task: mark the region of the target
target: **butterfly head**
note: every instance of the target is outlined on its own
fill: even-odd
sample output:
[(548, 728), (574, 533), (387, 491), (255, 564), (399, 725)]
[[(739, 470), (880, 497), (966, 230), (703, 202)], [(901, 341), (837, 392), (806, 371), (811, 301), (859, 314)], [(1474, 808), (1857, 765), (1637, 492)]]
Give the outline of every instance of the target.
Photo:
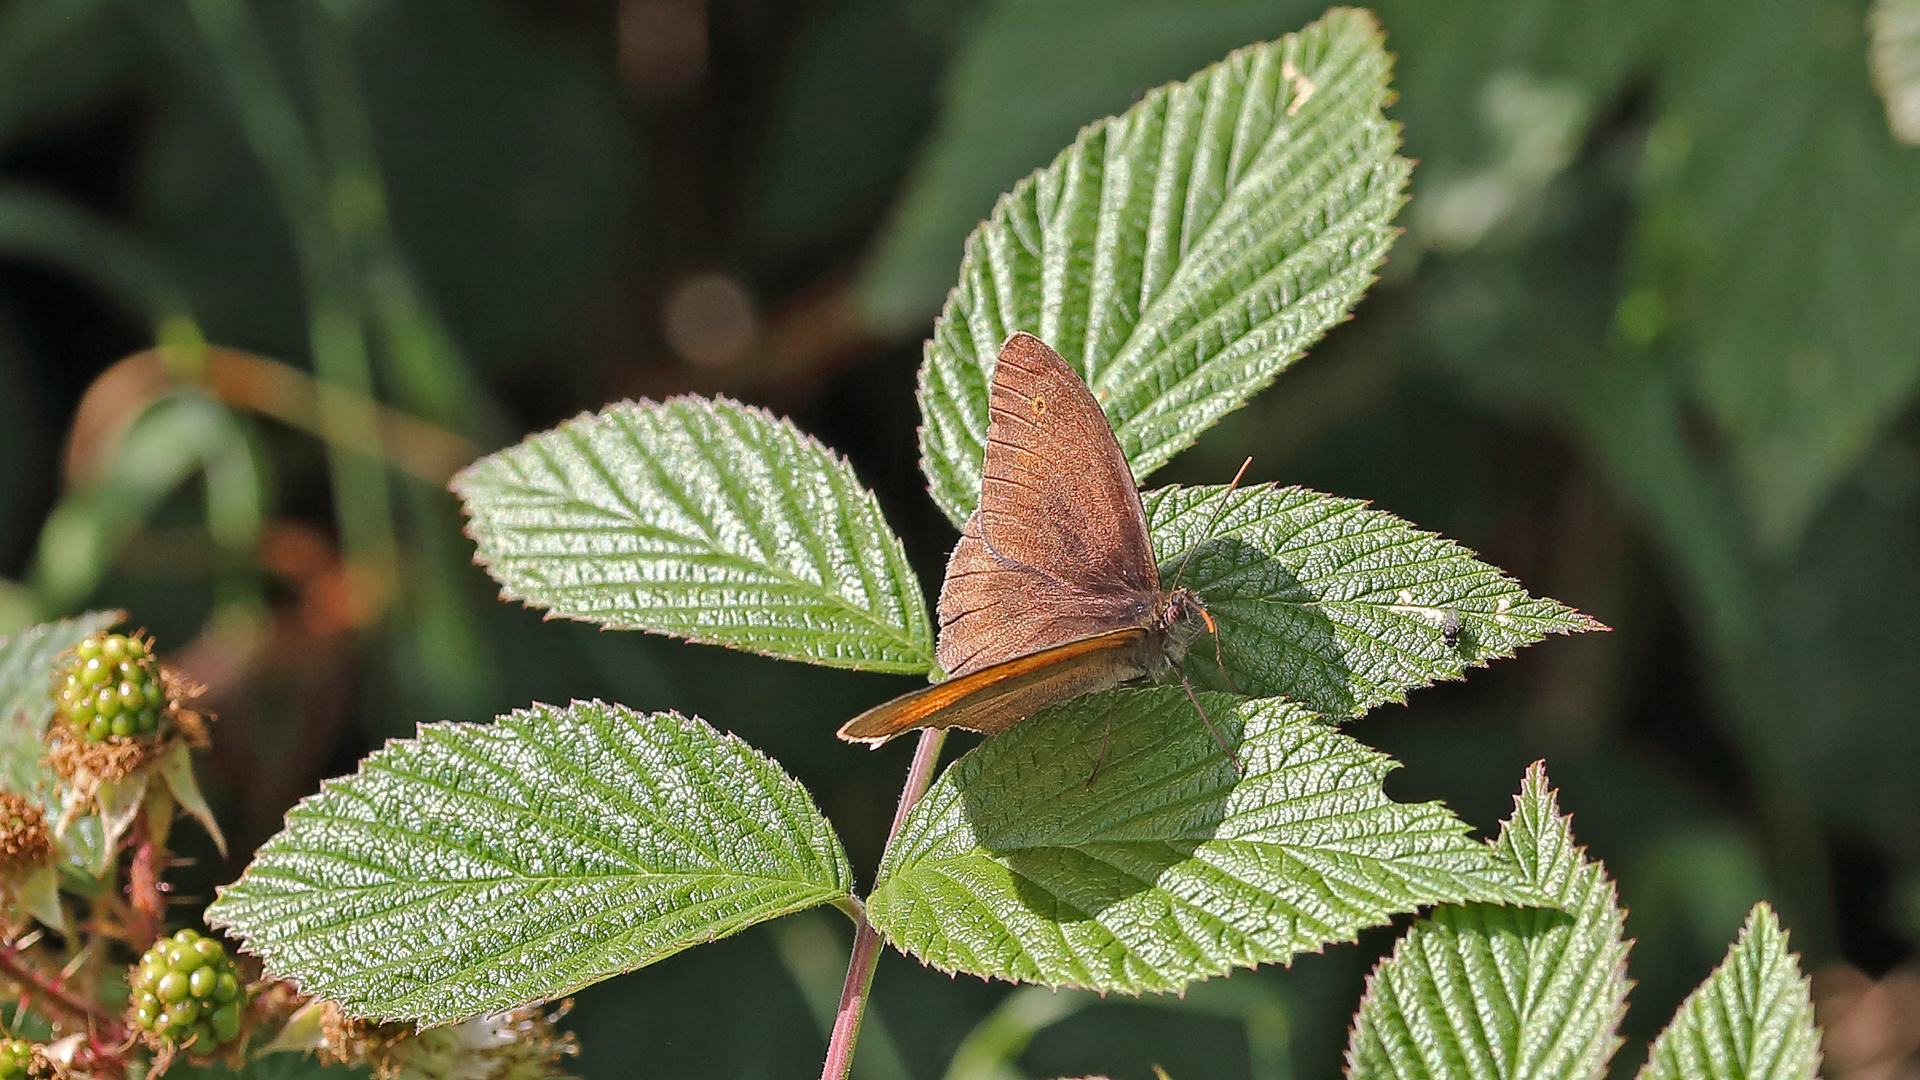
[(1164, 594), (1158, 621), (1165, 635), (1168, 650), (1175, 659), (1183, 655), (1190, 643), (1203, 632), (1217, 635), (1217, 625), (1199, 594), (1189, 588), (1177, 586)]

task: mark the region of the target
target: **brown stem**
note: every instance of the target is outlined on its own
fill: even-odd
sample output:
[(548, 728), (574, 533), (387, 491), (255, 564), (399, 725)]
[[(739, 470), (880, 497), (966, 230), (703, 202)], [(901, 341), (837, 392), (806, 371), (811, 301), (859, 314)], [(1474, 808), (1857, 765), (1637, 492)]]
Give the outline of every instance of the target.
[[(879, 935), (865, 917), (864, 907), (853, 909), (856, 916), (856, 936), (822, 1074), (822, 1080), (846, 1080), (851, 1067), (853, 1051), (867, 1004), (872, 980), (881, 947)], [(913, 806), (919, 801), (929, 785), (945, 736), (945, 730), (926, 729), (922, 731), (887, 838), (889, 848)]]
[(87, 1023), (97, 1042), (110, 1045), (119, 1045), (127, 1041), (127, 1031), (118, 1019), (102, 1010), (94, 1003), (75, 995), (61, 986), (58, 980), (46, 977), (23, 962), (17, 949), (8, 946), (0, 949), (0, 975), (18, 984), (25, 995), (42, 999), (56, 1010)]
[(154, 840), (143, 811), (141, 818), (137, 821), (131, 843), (133, 854), (129, 864), (126, 890), (134, 918), (128, 919), (127, 932), (128, 944), (137, 951), (144, 951), (158, 938), (165, 924), (166, 912), (165, 887), (162, 880), (162, 864), (166, 853)]

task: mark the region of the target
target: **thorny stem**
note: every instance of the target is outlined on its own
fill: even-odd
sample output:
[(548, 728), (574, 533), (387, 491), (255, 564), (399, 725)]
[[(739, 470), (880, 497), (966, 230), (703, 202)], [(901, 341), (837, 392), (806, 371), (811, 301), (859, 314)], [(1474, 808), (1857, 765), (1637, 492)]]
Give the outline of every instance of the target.
[(0, 975), (18, 984), (24, 995), (40, 999), (56, 1010), (87, 1023), (96, 1045), (119, 1045), (127, 1041), (127, 1032), (119, 1020), (61, 986), (59, 980), (47, 977), (23, 962), (18, 949), (10, 945), (0, 948)]
[[(866, 919), (864, 906), (853, 908), (856, 924), (856, 935), (822, 1073), (822, 1080), (846, 1080), (850, 1070), (855, 1043), (868, 1001), (871, 984), (881, 947), (879, 934)], [(927, 790), (945, 738), (945, 730), (927, 729), (922, 731), (887, 838), (887, 848), (891, 846), (909, 812)]]

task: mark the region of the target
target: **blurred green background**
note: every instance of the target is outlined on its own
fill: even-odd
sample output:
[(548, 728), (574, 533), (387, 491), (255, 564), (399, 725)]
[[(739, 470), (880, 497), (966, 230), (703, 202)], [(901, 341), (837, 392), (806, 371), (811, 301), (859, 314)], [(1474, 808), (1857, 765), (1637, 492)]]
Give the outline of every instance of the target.
[[(923, 493), (915, 462), (913, 371), (969, 230), (1001, 190), (1143, 90), (1321, 14), (1295, 0), (8, 0), (0, 4), (0, 631), (89, 607), (123, 606), (208, 687), (219, 720), (205, 778), (238, 849), (180, 872), (183, 905), (232, 877), (293, 801), (420, 720), (479, 720), (530, 701), (594, 696), (695, 712), (765, 749), (808, 783), (870, 875), (909, 749), (866, 753), (831, 738), (838, 722), (909, 684), (552, 622), (492, 598), (443, 481), (463, 460), (616, 397), (719, 392), (781, 410), (852, 458), (932, 584), (955, 537)], [(1920, 458), (1920, 1), (1391, 0), (1377, 8), (1398, 61), (1395, 109), (1416, 167), (1404, 235), (1358, 316), (1155, 481), (1220, 482), (1250, 453), (1251, 476), (1361, 497), (1464, 542), (1541, 592), (1597, 615), (1615, 632), (1561, 640), (1351, 725), (1407, 763), (1390, 785), (1397, 798), (1443, 798), (1490, 830), (1530, 761), (1544, 756), (1582, 839), (1617, 875), (1637, 942), (1623, 1069), (1722, 953), (1751, 899), (1774, 897), (1818, 978), (1831, 1077), (1869, 1074), (1920, 1044), (1920, 1010), (1889, 990), (1920, 979)], [(864, 1080), (1105, 1072), (1124, 1078), (1331, 1075), (1366, 971), (1392, 933), (1196, 989), (1185, 1000), (1101, 1001), (944, 978), (888, 956), (856, 1075)], [(573, 1016), (584, 1077), (789, 1077), (817, 1070), (850, 932), (818, 912), (753, 930), (583, 993)]]

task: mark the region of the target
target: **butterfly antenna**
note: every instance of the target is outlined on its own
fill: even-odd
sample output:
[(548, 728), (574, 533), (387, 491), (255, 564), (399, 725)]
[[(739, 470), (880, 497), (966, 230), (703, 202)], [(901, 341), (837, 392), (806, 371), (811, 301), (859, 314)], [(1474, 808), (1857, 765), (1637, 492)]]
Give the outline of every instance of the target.
[(1230, 507), (1230, 496), (1251, 464), (1251, 457), (1247, 457), (1223, 494), (1220, 507), (1202, 534), (1201, 540), (1192, 546), (1186, 554), (1176, 574), (1172, 587), (1177, 588), (1189, 564), (1201, 545), (1211, 538), (1214, 530)]
[(1231, 747), (1211, 720), (1182, 669), (1176, 663), (1172, 666), (1180, 678), (1182, 686), (1208, 731), (1218, 746), (1233, 765), (1237, 773), (1244, 776), (1245, 768), (1236, 751)]

